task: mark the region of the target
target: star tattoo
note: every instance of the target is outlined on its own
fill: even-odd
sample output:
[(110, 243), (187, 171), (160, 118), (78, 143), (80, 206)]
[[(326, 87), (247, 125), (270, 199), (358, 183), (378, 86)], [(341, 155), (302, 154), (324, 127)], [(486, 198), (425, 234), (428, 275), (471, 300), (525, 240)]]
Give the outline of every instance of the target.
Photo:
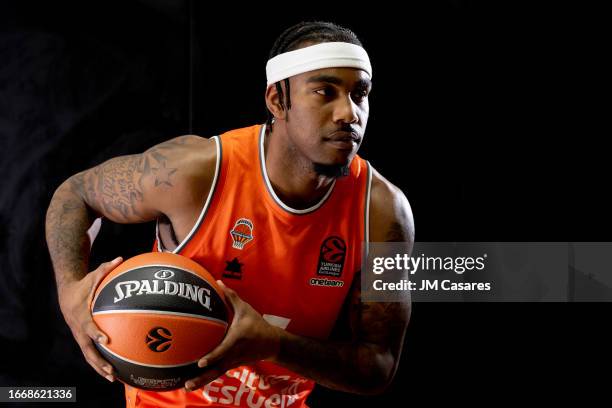
[(170, 168), (166, 167), (166, 163), (161, 161), (161, 167), (151, 167), (152, 172), (155, 176), (155, 185), (156, 187), (162, 184), (165, 184), (172, 187), (172, 185), (170, 181), (170, 177), (177, 171), (177, 168)]

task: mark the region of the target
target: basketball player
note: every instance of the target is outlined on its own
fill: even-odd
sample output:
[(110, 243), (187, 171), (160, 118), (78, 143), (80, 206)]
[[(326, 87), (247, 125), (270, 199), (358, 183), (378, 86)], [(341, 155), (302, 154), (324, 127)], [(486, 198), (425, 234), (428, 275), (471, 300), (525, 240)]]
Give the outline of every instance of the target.
[(220, 280), (236, 315), (222, 344), (198, 362), (204, 369), (201, 376), (187, 381), (184, 389), (159, 394), (126, 387), (126, 400), (129, 407), (214, 406), (303, 406), (315, 383), (340, 391), (367, 394), (379, 393), (391, 382), (397, 367), (410, 314), (410, 303), (367, 303), (360, 300), (360, 272), (363, 242), (404, 242), (406, 254), (411, 252), (414, 235), (412, 215), (406, 196), (356, 154), (364, 136), (369, 112), (368, 97), (372, 84), (372, 69), (366, 52), (353, 32), (330, 23), (310, 22), (291, 27), (277, 39), (268, 62), (265, 101), (270, 114), (267, 123), (233, 131), (208, 139), (191, 135), (174, 138), (141, 154), (118, 157), (71, 177), (58, 188), (47, 211), (47, 239), (56, 275), (61, 309), (89, 365), (112, 382), (113, 368), (97, 352), (91, 341), (106, 343), (106, 337), (93, 322), (87, 305), (98, 282), (122, 261), (120, 257), (87, 274), (90, 241), (86, 233), (95, 217), (103, 217), (122, 224), (158, 220), (155, 250), (175, 252), (196, 260)]

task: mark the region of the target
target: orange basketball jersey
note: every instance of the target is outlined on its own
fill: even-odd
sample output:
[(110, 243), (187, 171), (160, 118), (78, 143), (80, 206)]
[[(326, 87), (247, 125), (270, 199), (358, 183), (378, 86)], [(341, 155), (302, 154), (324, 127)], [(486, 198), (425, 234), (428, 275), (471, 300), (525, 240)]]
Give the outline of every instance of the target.
[[(353, 159), (348, 176), (337, 179), (320, 202), (309, 209), (298, 210), (290, 208), (279, 200), (270, 184), (265, 167), (264, 142), (265, 126), (258, 125), (228, 132), (215, 138), (217, 145), (217, 169), (211, 190), (198, 220), (189, 234), (173, 252), (189, 257), (202, 265), (215, 277), (233, 289), (269, 322), (297, 335), (326, 340), (334, 326), (352, 283), (355, 272), (361, 268), (362, 245), (367, 239), (369, 193), (371, 180), (369, 163), (357, 156)], [(305, 407), (305, 401), (314, 386), (314, 382), (270, 362), (261, 361), (255, 364), (234, 369), (201, 389), (188, 393), (183, 390), (160, 393), (143, 391), (128, 387), (126, 391), (128, 406), (150, 407), (204, 406), (275, 407)], [(159, 237), (155, 244), (155, 250), (164, 250)]]

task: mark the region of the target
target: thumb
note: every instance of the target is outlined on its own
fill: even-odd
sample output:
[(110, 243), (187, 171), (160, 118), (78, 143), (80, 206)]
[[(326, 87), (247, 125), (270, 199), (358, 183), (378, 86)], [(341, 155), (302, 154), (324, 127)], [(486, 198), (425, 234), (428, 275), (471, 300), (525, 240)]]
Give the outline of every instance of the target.
[[(90, 287), (88, 301), (89, 309), (91, 310), (95, 292), (99, 284), (103, 278), (123, 261), (122, 257), (118, 257), (109, 262), (103, 263), (93, 272), (89, 274), (92, 277), (93, 281)], [(92, 319), (88, 324), (86, 332), (90, 338), (104, 344), (108, 343), (108, 338), (103, 334)]]
[(235, 307), (240, 300), (241, 300), (237, 293), (232, 289), (226, 286), (221, 280), (216, 280), (217, 283), (222, 289), (226, 298), (227, 298), (232, 306)]
[(113, 260), (109, 262), (102, 263), (95, 271), (92, 276), (94, 281), (92, 286), (96, 287), (104, 277), (119, 265), (123, 261), (122, 257), (118, 257)]

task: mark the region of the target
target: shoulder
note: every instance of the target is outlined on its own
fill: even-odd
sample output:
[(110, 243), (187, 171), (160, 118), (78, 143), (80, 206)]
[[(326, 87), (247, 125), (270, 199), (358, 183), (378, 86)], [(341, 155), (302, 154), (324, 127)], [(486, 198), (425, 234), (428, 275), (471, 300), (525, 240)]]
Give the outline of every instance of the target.
[(177, 174), (177, 178), (185, 179), (198, 178), (207, 178), (209, 173), (213, 173), (216, 165), (217, 153), (217, 143), (211, 138), (209, 139), (194, 135), (184, 135), (166, 141), (152, 147), (144, 153), (146, 164), (150, 166), (156, 166), (166, 167), (170, 171), (174, 170)]
[(209, 139), (194, 135), (183, 135), (168, 140), (152, 147), (145, 152), (149, 159), (156, 161), (169, 161), (177, 165), (180, 165), (186, 168), (196, 164), (200, 164), (206, 162), (216, 162), (216, 142), (211, 138)]
[(370, 242), (377, 242), (395, 241), (399, 242), (414, 242), (414, 221), (411, 207), (404, 193), (380, 174), (379, 172), (372, 168), (372, 180), (370, 204)]
[(190, 207), (193, 203), (198, 205), (203, 194), (207, 194), (213, 182), (217, 164), (217, 143), (213, 138), (209, 139), (194, 135), (183, 135), (166, 141), (152, 147), (143, 153), (143, 164), (144, 172), (150, 174), (151, 183), (158, 187), (164, 187), (165, 191), (172, 190), (172, 194), (167, 195), (169, 207), (180, 210), (181, 202)]

